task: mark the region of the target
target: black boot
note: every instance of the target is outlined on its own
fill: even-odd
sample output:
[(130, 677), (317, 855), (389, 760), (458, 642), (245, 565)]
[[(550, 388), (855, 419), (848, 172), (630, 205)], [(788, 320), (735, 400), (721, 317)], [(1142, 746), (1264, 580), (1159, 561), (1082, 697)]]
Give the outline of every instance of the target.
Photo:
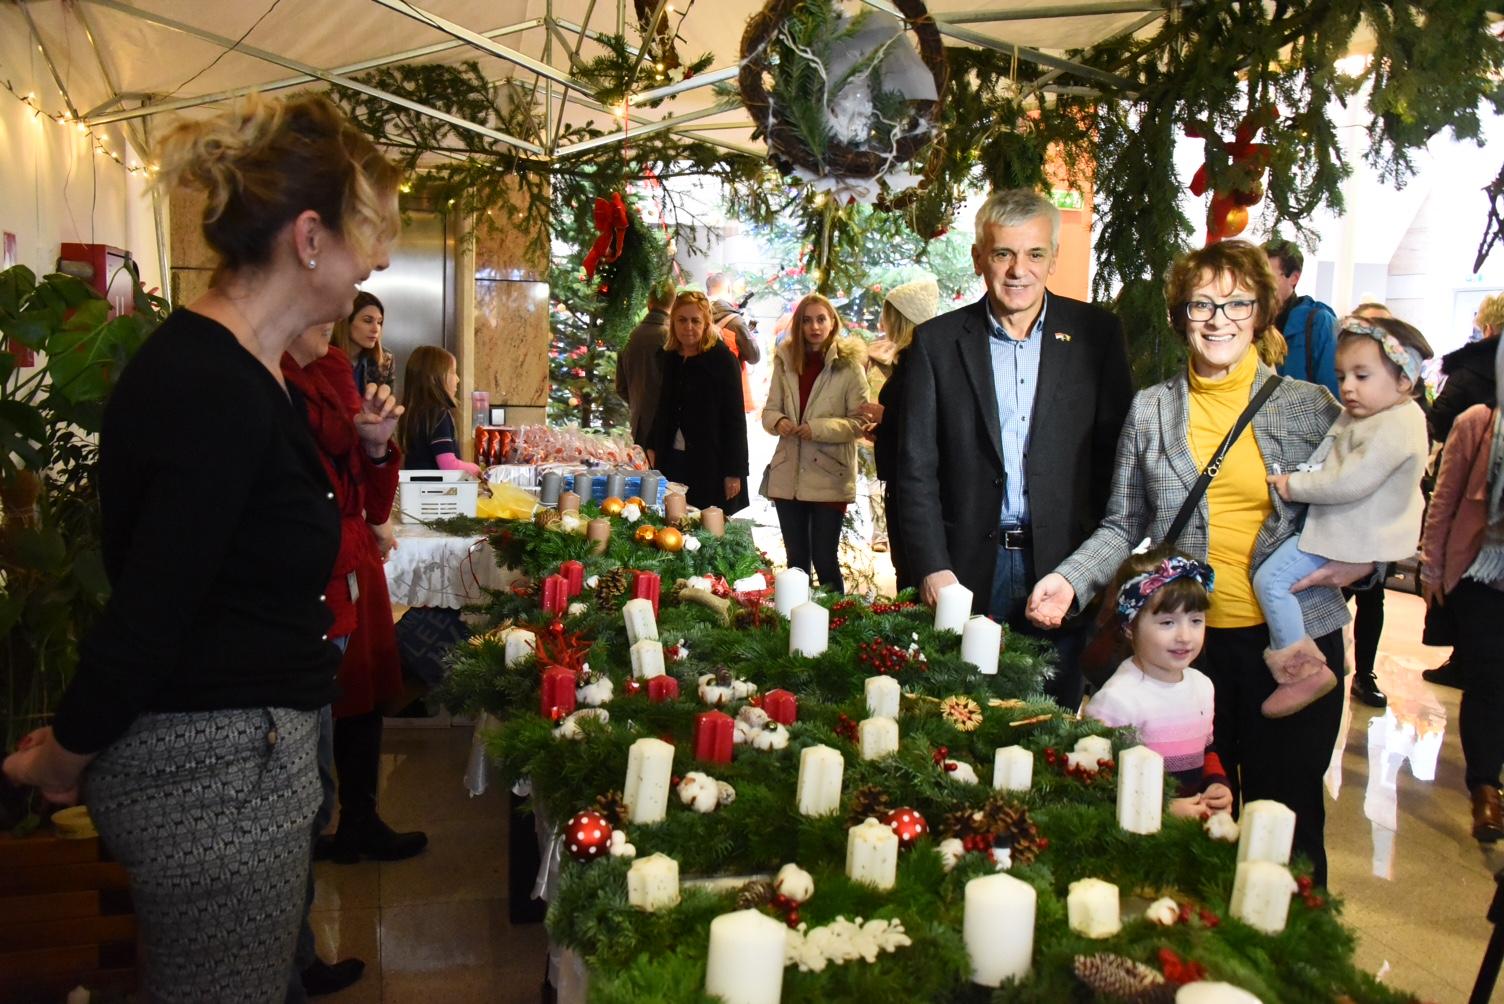
[(301, 980), (304, 990), (310, 997), (327, 995), (339, 992), (354, 984), (362, 976), (365, 965), (363, 960), (356, 958), (349, 958), (330, 964), (317, 959), (301, 973)]
[(340, 821), (334, 837), (315, 848), (315, 857), (351, 865), (365, 858), (386, 861), (403, 860), (419, 853), (427, 846), (427, 835), (421, 832), (396, 833), (379, 818), (377, 807), (382, 718), (378, 711), (339, 719), (335, 721), (334, 750), (340, 800)]
[(1352, 696), (1371, 708), (1381, 709), (1387, 707), (1387, 697), (1378, 685), (1375, 676), (1369, 674), (1355, 673), (1352, 688)]

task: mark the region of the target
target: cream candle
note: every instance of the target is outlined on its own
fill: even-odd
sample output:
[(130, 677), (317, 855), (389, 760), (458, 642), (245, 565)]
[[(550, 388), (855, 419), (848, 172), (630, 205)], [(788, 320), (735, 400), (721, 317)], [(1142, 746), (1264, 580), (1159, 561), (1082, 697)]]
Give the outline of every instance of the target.
[(790, 637), (789, 648), (790, 654), (811, 657), (817, 656), (825, 652), (828, 646), (829, 622), (829, 609), (813, 602), (805, 602), (794, 608), (790, 620)]
[(965, 622), (962, 632), (961, 659), (972, 665), (983, 675), (996, 675), (1002, 643), (1002, 626), (988, 617), (979, 615), (971, 618)]
[(870, 717), (861, 721), (858, 727), (860, 752), (863, 760), (874, 760), (897, 752), (899, 745), (899, 730), (897, 722), (893, 718), (881, 717)]
[(796, 801), (800, 814), (808, 816), (828, 815), (839, 810), (844, 765), (842, 755), (836, 749), (823, 745), (815, 745), (801, 750), (796, 793)]
[(1030, 973), (1033, 950), (1037, 893), (1033, 886), (1003, 872), (969, 880), (965, 889), (963, 936), (971, 968), (972, 983), (996, 988), (1007, 980), (1024, 978)]
[(623, 604), (622, 613), (629, 644), (634, 644), (643, 640), (658, 640), (658, 632), (652, 600), (644, 598), (635, 598)]
[(680, 890), (678, 861), (661, 853), (656, 853), (650, 856), (634, 860), (628, 872), (628, 893), (630, 905), (638, 909), (651, 912), (676, 905), (679, 901)]
[(899, 840), (897, 834), (888, 826), (869, 816), (861, 825), (849, 828), (846, 861), (847, 878), (884, 890), (890, 889), (895, 885)]
[(675, 747), (671, 744), (655, 738), (643, 738), (633, 743), (629, 750), (629, 758), (622, 800), (626, 804), (629, 823), (645, 824), (658, 822), (665, 818), (670, 786)]
[(970, 617), (972, 608), (973, 592), (959, 583), (952, 583), (940, 589), (937, 599), (935, 609), (934, 629), (938, 631), (945, 630), (960, 633)]
[(794, 608), (808, 601), (810, 596), (809, 575), (803, 568), (787, 568), (774, 577), (774, 605), (777, 613), (786, 618), (790, 617)]
[(511, 628), (505, 636), (505, 664), (507, 668), (512, 668), (527, 658), (535, 655), (537, 638), (533, 632), (522, 628)]
[(645, 680), (664, 675), (666, 671), (662, 643), (656, 639), (646, 638), (637, 642), (630, 647), (629, 654), (632, 677)]
[(1298, 885), (1286, 866), (1275, 862), (1250, 860), (1237, 863), (1229, 911), (1231, 915), (1264, 932), (1274, 934), (1284, 930), (1291, 896), (1297, 891)]
[(786, 925), (756, 910), (748, 909), (718, 916), (711, 923), (705, 987), (706, 994), (718, 998), (727, 1004), (780, 1004), (788, 931)]
[(1118, 759), (1117, 813), (1120, 827), (1129, 832), (1144, 834), (1159, 832), (1165, 795), (1163, 757), (1146, 746), (1136, 746), (1122, 751)]
[(1105, 736), (1091, 735), (1081, 737), (1075, 744), (1074, 751), (1083, 754), (1091, 761), (1093, 770), (1095, 770), (1097, 761), (1102, 760), (1112, 761), (1113, 757), (1111, 740)]
[(901, 687), (894, 678), (886, 676), (871, 676), (864, 681), (864, 694), (869, 715), (879, 717), (898, 718), (900, 711)]
[(1237, 861), (1265, 861), (1285, 865), (1290, 861), (1296, 818), (1295, 812), (1276, 800), (1254, 800), (1245, 805), (1239, 821), (1240, 825)]
[(1019, 791), (1027, 791), (1031, 789), (1034, 758), (1032, 751), (1017, 745), (997, 748), (995, 752), (994, 761), (993, 787), (998, 790)]
[(1260, 999), (1248, 991), (1228, 983), (1202, 980), (1183, 985), (1176, 992), (1174, 1000), (1175, 1004), (1261, 1004)]
[(1071, 930), (1090, 938), (1099, 939), (1112, 936), (1121, 929), (1121, 913), (1118, 886), (1096, 878), (1086, 878), (1069, 884), (1067, 902), (1068, 923)]

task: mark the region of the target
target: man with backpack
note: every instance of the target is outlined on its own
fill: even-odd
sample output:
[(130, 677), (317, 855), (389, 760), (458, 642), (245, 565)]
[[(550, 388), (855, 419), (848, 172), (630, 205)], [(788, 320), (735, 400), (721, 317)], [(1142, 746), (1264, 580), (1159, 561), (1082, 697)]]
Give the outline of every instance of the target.
[(1286, 340), (1289, 352), (1284, 362), (1277, 368), (1280, 375), (1323, 385), (1341, 400), (1335, 372), (1336, 314), (1332, 308), (1308, 295), (1296, 295), (1296, 289), (1303, 267), (1303, 254), (1294, 241), (1276, 238), (1263, 246), (1274, 274), (1282, 307), (1275, 320), (1275, 325)]

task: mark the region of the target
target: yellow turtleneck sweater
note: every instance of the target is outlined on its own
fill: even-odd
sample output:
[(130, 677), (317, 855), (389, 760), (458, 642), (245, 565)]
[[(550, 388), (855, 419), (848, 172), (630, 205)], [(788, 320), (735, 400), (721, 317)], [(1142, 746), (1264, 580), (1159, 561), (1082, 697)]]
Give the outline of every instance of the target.
[[(1250, 627), (1263, 623), (1264, 617), (1252, 587), (1250, 565), (1256, 536), (1273, 508), (1264, 462), (1250, 423), (1229, 451), (1218, 475), (1211, 483), (1206, 494), (1209, 511), (1209, 537), (1208, 560), (1215, 570), (1216, 580), (1207, 619), (1208, 626), (1216, 628)], [(1199, 377), (1192, 368), (1189, 372), (1189, 445), (1199, 467), (1203, 469), (1249, 402), (1257, 370), (1257, 354), (1251, 346), (1242, 360), (1227, 377), (1215, 381)]]

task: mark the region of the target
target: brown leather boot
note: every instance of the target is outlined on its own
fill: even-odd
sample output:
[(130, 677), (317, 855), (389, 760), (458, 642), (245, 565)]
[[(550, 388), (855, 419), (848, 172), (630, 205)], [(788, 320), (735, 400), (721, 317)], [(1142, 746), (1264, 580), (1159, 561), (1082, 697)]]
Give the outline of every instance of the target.
[(1484, 784), (1472, 786), (1471, 790), (1472, 802), (1472, 836), (1481, 843), (1494, 843), (1504, 837), (1504, 813), (1498, 788), (1492, 785)]

